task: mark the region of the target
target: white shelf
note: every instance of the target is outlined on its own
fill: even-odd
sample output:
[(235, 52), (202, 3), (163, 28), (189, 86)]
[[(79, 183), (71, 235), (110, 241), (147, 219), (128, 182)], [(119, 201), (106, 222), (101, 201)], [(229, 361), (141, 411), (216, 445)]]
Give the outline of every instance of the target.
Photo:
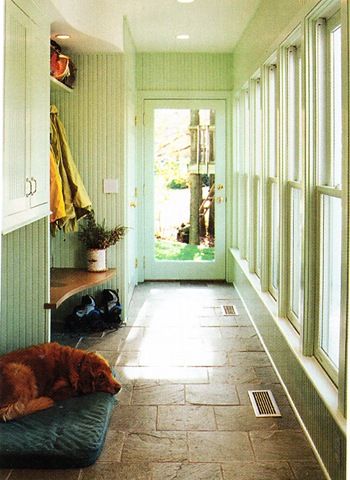
[(58, 80), (51, 76), (50, 75), (51, 88), (58, 89), (71, 93), (73, 89), (67, 86)]

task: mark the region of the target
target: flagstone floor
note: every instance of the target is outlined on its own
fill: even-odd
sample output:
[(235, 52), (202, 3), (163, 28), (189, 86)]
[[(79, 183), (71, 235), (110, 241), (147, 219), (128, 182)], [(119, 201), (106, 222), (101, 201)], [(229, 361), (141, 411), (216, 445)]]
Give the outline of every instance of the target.
[[(297, 421), (284, 392), (238, 296), (232, 286), (223, 283), (150, 282), (137, 286), (131, 305), (127, 325), (113, 333), (78, 338), (66, 336), (58, 337), (58, 341), (101, 353), (115, 366), (124, 387), (118, 396), (119, 402), (113, 413), (103, 452), (95, 465), (81, 470), (0, 470), (0, 480), (254, 480), (320, 480), (325, 478), (316, 461), (311, 448)], [(256, 388), (271, 389), (281, 410), (282, 418), (256, 418), (250, 403), (247, 391)], [(235, 303), (239, 316), (223, 316), (219, 306)]]

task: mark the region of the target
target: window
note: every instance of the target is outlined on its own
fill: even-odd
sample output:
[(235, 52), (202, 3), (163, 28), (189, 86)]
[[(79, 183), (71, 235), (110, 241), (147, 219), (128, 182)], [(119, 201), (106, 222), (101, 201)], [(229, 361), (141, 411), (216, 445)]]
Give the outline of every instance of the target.
[(239, 122), (239, 130), (236, 134), (236, 142), (239, 146), (239, 157), (236, 161), (236, 174), (238, 178), (239, 220), (235, 225), (240, 238), (239, 247), (241, 259), (248, 264), (252, 286), (258, 290), (260, 281), (260, 294), (269, 294), (275, 301), (274, 305), (266, 298), (277, 323), (285, 317), (295, 329), (290, 329), (284, 321), (280, 323), (282, 333), (290, 336), (294, 346), (299, 338), (301, 361), (307, 356), (318, 362), (328, 376), (338, 388), (339, 409), (344, 413), (346, 402), (346, 333), (349, 299), (349, 226), (348, 185), (342, 186), (349, 176), (348, 145), (348, 120), (341, 109), (348, 103), (348, 71), (344, 69), (342, 62), (349, 51), (347, 37), (341, 25), (338, 0), (321, 0), (305, 18), (304, 29), (298, 26), (250, 79), (248, 95), (246, 87), (240, 90), (235, 114)]
[(250, 85), (250, 136), (251, 140), (250, 161), (250, 187), (251, 199), (250, 203), (251, 229), (250, 239), (251, 243), (250, 254), (250, 270), (259, 277), (261, 276), (262, 237), (262, 120), (261, 97), (261, 80), (259, 75), (251, 80)]
[(266, 108), (264, 113), (265, 117), (265, 146), (264, 157), (265, 167), (266, 209), (267, 253), (268, 265), (267, 277), (268, 283), (268, 290), (276, 301), (277, 299), (279, 280), (279, 205), (277, 151), (277, 68), (275, 64), (265, 66), (265, 104)]
[(336, 383), (339, 366), (339, 350), (341, 315), (340, 307), (341, 303), (341, 266), (342, 244), (342, 192), (341, 188), (342, 176), (342, 103), (341, 80), (341, 36), (340, 15), (337, 13), (328, 19), (320, 18), (315, 24), (316, 44), (316, 70), (315, 80), (316, 102), (316, 193), (318, 230), (317, 235), (318, 244), (317, 259), (318, 284), (317, 340), (315, 354), (330, 376)]
[(250, 146), (249, 135), (249, 100), (248, 89), (244, 88), (240, 93), (239, 102), (239, 150), (238, 173), (238, 227), (238, 245), (242, 258), (246, 259), (248, 254), (248, 213), (249, 209), (248, 196), (248, 182), (249, 160), (249, 150)]
[(281, 50), (283, 74), (282, 94), (283, 112), (282, 119), (284, 132), (282, 150), (282, 160), (284, 164), (283, 187), (284, 194), (283, 211), (286, 222), (283, 245), (284, 253), (284, 265), (286, 288), (285, 292), (286, 298), (282, 299), (286, 305), (285, 314), (297, 331), (300, 332), (302, 318), (302, 256), (303, 234), (303, 202), (302, 179), (303, 140), (302, 135), (302, 62), (300, 40), (300, 34), (297, 30), (293, 37)]

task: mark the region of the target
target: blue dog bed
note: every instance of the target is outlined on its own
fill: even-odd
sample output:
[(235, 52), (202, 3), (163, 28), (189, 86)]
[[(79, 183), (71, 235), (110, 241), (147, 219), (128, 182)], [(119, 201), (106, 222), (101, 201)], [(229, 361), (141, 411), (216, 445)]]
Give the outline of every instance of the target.
[(96, 392), (88, 395), (73, 398), (56, 403), (53, 407), (13, 421), (0, 424), (0, 468), (45, 468), (49, 469), (70, 468), (79, 468), (88, 466), (95, 462), (101, 453), (104, 443), (111, 414), (116, 401), (115, 397), (107, 393)]

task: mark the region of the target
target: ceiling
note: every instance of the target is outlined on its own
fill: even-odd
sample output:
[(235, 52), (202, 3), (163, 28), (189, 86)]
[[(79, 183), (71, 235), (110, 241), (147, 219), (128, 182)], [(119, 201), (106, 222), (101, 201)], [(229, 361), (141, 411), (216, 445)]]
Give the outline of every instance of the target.
[[(122, 50), (122, 18), (126, 17), (137, 51), (142, 52), (231, 52), (254, 14), (261, 0), (195, 0), (191, 3), (180, 3), (176, 0), (74, 0), (51, 0), (50, 18), (52, 23), (52, 35), (64, 31), (71, 34), (71, 39), (59, 42), (62, 46), (66, 45), (69, 50), (77, 52), (118, 51)], [(179, 40), (175, 37), (179, 34), (188, 34), (190, 38), (186, 40)]]
[[(195, 0), (191, 3), (180, 3), (176, 0), (123, 0), (123, 11), (127, 17), (130, 28), (137, 50), (143, 52), (166, 51), (209, 52), (231, 52), (255, 12), (260, 0)], [(187, 40), (176, 40), (176, 34), (187, 34), (191, 37)]]

